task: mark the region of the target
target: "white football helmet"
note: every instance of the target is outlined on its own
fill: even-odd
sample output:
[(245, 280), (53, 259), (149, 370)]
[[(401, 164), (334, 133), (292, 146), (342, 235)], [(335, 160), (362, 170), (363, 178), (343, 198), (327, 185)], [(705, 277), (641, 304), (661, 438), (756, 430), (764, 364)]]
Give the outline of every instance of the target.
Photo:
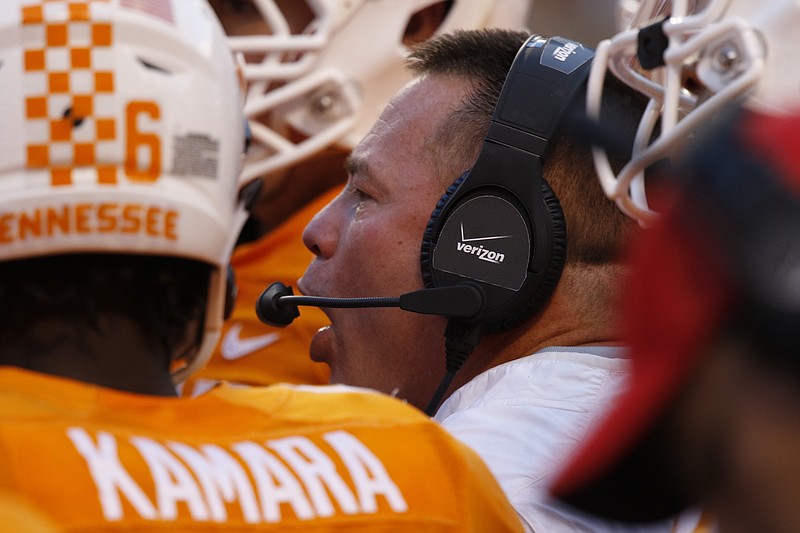
[(221, 25), (205, 0), (2, 0), (0, 8), (0, 116), (5, 123), (0, 133), (0, 261), (64, 253), (111, 253), (171, 256), (197, 260), (213, 266), (203, 345), (191, 361), (176, 362), (174, 378), (179, 381), (204, 362), (212, 350), (221, 327), (230, 254), (245, 216), (239, 194), (245, 132), (241, 88), (236, 66)]
[(605, 193), (627, 214), (646, 226), (657, 215), (647, 204), (643, 169), (659, 160), (670, 157), (700, 124), (707, 122), (725, 105), (744, 98), (748, 107), (767, 113), (782, 113), (800, 104), (800, 67), (794, 45), (797, 40), (795, 34), (800, 25), (800, 2), (796, 0), (619, 0), (618, 10), (621, 32), (599, 44), (590, 75), (587, 94), (587, 110), (592, 118), (598, 118), (604, 78), (608, 71), (651, 99), (638, 129), (632, 160), (616, 175), (602, 147), (594, 150), (597, 169)]
[[(285, 8), (279, 0), (246, 0), (254, 16), (260, 16), (268, 29), (257, 34), (240, 35), (228, 28), (230, 45), (246, 61), (243, 69), (247, 87), (245, 109), (250, 121), (253, 139), (245, 162), (244, 179), (263, 177), (287, 168), (333, 145), (349, 151), (367, 133), (388, 101), (411, 78), (403, 66), (408, 49), (403, 43), (404, 33), (415, 14), (435, 4), (445, 4), (449, 10), (443, 21), (432, 33), (438, 34), (458, 28), (476, 28), (495, 26), (524, 29), (532, 0), (357, 0), (291, 0), (304, 4), (313, 20), (300, 32), (292, 32)], [(219, 0), (215, 5), (234, 0)]]

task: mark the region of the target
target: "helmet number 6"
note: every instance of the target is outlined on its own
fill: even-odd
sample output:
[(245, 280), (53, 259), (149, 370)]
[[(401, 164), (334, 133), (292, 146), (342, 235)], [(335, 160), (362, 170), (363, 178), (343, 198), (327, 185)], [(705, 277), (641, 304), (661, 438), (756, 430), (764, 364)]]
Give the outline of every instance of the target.
[(125, 169), (126, 176), (132, 181), (141, 182), (154, 182), (159, 178), (161, 169), (161, 139), (156, 133), (147, 133), (140, 131), (140, 118), (144, 115), (152, 121), (157, 121), (162, 117), (159, 107), (155, 102), (139, 101), (132, 101), (126, 108), (126, 146)]

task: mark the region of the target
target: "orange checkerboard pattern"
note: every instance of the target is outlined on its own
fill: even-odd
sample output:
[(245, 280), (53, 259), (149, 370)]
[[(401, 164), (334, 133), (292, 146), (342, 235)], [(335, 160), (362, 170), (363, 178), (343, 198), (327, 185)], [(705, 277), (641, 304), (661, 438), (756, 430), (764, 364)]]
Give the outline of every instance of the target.
[(24, 53), (27, 161), (28, 168), (49, 170), (51, 185), (60, 186), (72, 184), (74, 167), (95, 169), (98, 183), (114, 184), (117, 179), (117, 168), (102, 161), (113, 161), (117, 148), (118, 127), (112, 114), (114, 86), (113, 57), (111, 48), (113, 40), (109, 0), (39, 0), (22, 6), (21, 16), (26, 47)]

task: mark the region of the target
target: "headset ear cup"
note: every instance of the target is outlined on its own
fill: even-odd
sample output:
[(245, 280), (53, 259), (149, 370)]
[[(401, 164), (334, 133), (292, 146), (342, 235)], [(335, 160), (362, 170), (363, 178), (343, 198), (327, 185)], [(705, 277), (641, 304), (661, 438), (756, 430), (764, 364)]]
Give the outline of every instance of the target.
[[(541, 311), (548, 302), (558, 283), (565, 264), (567, 236), (565, 218), (558, 199), (549, 184), (542, 180), (542, 196), (544, 207), (550, 226), (550, 241), (546, 244), (550, 249), (550, 257), (543, 275), (535, 279), (531, 278), (527, 283), (537, 283), (538, 278), (538, 286), (532, 288), (532, 294), (517, 313), (504, 319), (486, 323), (486, 333), (497, 333), (507, 331), (518, 326)], [(437, 203), (429, 220), (423, 236), (420, 260), (421, 270), (424, 283), (427, 288), (436, 287), (432, 263), (434, 230), (444, 208), (469, 174), (465, 173), (451, 185)]]
[(566, 258), (567, 233), (564, 215), (558, 199), (551, 187), (542, 179), (542, 196), (552, 231), (550, 242), (550, 259), (537, 287), (533, 288), (533, 293), (524, 307), (516, 314), (503, 320), (487, 324), (486, 333), (498, 333), (507, 331), (516, 327), (537, 314), (545, 307), (559, 282)]
[(421, 270), (423, 281), (426, 288), (432, 288), (436, 287), (432, 269), (433, 243), (434, 233), (434, 229), (444, 208), (465, 179), (469, 172), (468, 170), (453, 182), (439, 200), (434, 208), (423, 235), (420, 260)]

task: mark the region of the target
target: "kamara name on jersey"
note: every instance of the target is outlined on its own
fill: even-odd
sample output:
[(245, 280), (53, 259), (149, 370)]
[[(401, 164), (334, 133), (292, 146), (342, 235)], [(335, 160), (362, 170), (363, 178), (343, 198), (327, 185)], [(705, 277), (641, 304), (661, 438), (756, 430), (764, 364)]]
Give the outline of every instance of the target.
[(376, 513), (380, 509), (402, 514), (408, 510), (406, 500), (380, 460), (363, 442), (347, 431), (339, 430), (322, 433), (317, 443), (304, 436), (291, 436), (260, 442), (245, 440), (226, 444), (188, 444), (174, 441), (162, 442), (143, 436), (120, 437), (104, 431), (89, 432), (82, 427), (67, 428), (67, 436), (85, 461), (95, 485), (104, 517), (109, 521), (122, 521), (126, 510), (131, 509), (144, 520), (175, 520), (187, 517), (199, 522), (225, 522), (233, 511), (249, 523), (273, 523), (285, 520), (307, 520), (329, 517), (339, 513), (347, 515)]

